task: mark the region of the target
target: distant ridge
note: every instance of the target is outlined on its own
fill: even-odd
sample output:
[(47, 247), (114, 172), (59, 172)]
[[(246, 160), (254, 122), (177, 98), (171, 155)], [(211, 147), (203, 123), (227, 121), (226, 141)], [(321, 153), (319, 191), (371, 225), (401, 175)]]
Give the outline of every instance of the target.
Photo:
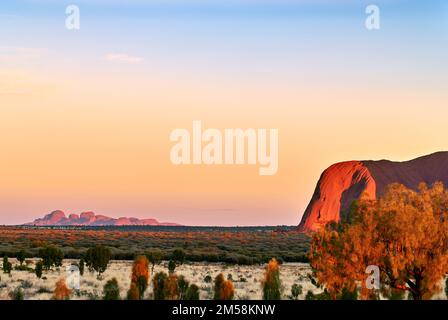
[(311, 200), (302, 217), (298, 230), (304, 232), (317, 230), (332, 221), (339, 222), (342, 214), (346, 213), (353, 201), (363, 196), (368, 199), (374, 199), (382, 195), (387, 185), (394, 183), (400, 183), (409, 188), (416, 190), (421, 182), (431, 185), (438, 181), (443, 182), (448, 187), (448, 152), (438, 152), (411, 160), (402, 162), (397, 162), (385, 160), (375, 161), (350, 161), (333, 164), (322, 173)]
[(30, 223), (26, 223), (25, 225), (36, 226), (179, 226), (179, 224), (166, 222), (160, 222), (155, 219), (141, 219), (130, 217), (113, 218), (102, 215), (97, 215), (93, 212), (84, 212), (79, 215), (77, 214), (71, 214), (67, 217), (64, 212), (60, 210), (56, 210), (46, 215), (42, 218), (39, 218)]

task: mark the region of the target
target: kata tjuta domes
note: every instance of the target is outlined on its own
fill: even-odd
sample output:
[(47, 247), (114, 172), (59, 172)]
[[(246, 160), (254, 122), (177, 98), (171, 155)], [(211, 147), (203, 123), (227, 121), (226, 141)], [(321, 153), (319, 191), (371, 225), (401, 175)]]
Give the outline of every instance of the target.
[(174, 226), (179, 224), (164, 222), (160, 222), (157, 220), (152, 218), (148, 219), (141, 219), (130, 217), (113, 218), (102, 215), (97, 215), (93, 212), (84, 212), (79, 215), (77, 214), (70, 214), (67, 218), (64, 212), (60, 210), (56, 210), (46, 215), (42, 218), (39, 218), (30, 223), (25, 224), (27, 225), (38, 226), (133, 226)]

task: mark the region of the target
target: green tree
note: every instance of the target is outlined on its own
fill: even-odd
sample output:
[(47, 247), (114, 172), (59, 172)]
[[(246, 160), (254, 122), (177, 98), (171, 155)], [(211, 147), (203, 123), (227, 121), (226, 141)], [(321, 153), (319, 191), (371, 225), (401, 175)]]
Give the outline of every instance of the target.
[(127, 298), (129, 300), (140, 300), (140, 297), (141, 295), (139, 291), (135, 282), (131, 282), (131, 285), (129, 291), (128, 289)]
[(42, 259), (43, 267), (46, 270), (50, 270), (53, 266), (58, 267), (62, 266), (62, 262), (64, 257), (63, 251), (59, 249), (54, 246), (47, 246), (45, 247), (40, 249), (38, 254), (41, 259)]
[(83, 258), (81, 258), (79, 262), (79, 271), (81, 276), (83, 276), (85, 267), (85, 262)]
[(139, 276), (136, 283), (138, 289), (139, 295), (140, 300), (143, 300), (144, 296), (144, 292), (145, 292), (148, 285), (147, 278), (146, 278), (143, 276)]
[(448, 279), (447, 277), (445, 284), (445, 292), (448, 299)]
[(6, 256), (4, 256), (3, 259), (3, 272), (7, 274), (10, 274), (12, 269), (12, 265), (9, 261), (8, 257)]
[(179, 296), (179, 300), (184, 300), (189, 286), (189, 282), (187, 281), (183, 275), (180, 275), (177, 280), (178, 284)]
[(22, 249), (23, 250), (21, 250), (17, 253), (17, 257), (16, 257), (20, 264), (21, 266), (25, 260), (27, 256), (27, 255), (26, 251)]
[(159, 250), (153, 250), (149, 252), (146, 255), (148, 259), (151, 264), (151, 273), (154, 274), (154, 270), (155, 266), (161, 263), (162, 259), (162, 252)]
[(291, 295), (294, 300), (298, 300), (298, 298), (302, 293), (303, 289), (301, 285), (295, 284), (293, 284), (291, 290)]
[(43, 265), (42, 261), (38, 261), (36, 264), (35, 268), (35, 272), (36, 276), (40, 279), (42, 276)]
[(222, 273), (221, 273), (215, 277), (213, 290), (214, 294), (213, 300), (220, 300), (221, 291), (223, 287), (224, 281), (225, 281), (224, 277)]
[[(358, 291), (356, 288), (352, 290), (350, 290), (347, 288), (343, 288), (341, 294), (340, 293), (337, 297), (338, 300), (357, 300), (358, 298)], [(392, 297), (395, 297), (393, 294)]]
[(103, 291), (103, 300), (120, 300), (120, 291), (118, 283), (116, 278), (111, 278), (113, 279), (108, 280), (104, 286)]
[(312, 291), (310, 290), (308, 290), (306, 296), (305, 295), (305, 300), (314, 300), (314, 295)]
[(111, 258), (111, 253), (109, 248), (102, 246), (96, 246), (88, 249), (85, 255), (85, 263), (91, 272), (94, 271), (98, 272), (100, 278), (102, 273), (106, 271), (109, 262)]
[(152, 282), (153, 281), (154, 300), (165, 300), (166, 291), (165, 289), (165, 285), (168, 278), (167, 274), (163, 272), (159, 272), (154, 275)]
[(171, 260), (170, 260), (168, 264), (168, 269), (170, 274), (174, 273), (176, 266), (176, 265), (175, 261)]
[(172, 260), (179, 264), (183, 264), (185, 260), (186, 254), (184, 250), (182, 249), (175, 249), (172, 254)]
[(195, 284), (191, 284), (188, 288), (186, 292), (184, 300), (198, 300), (200, 299), (199, 292), (199, 287), (196, 285)]
[(279, 268), (277, 260), (273, 257), (268, 264), (266, 270), (264, 279), (262, 283), (263, 289), (263, 300), (281, 300), (281, 285)]
[(18, 287), (11, 292), (10, 291), (9, 296), (11, 300), (24, 300), (24, 293), (21, 287)]
[(308, 291), (306, 295), (305, 300), (328, 300), (330, 299), (330, 295), (327, 290), (328, 289), (324, 289), (323, 293), (315, 294), (310, 290)]

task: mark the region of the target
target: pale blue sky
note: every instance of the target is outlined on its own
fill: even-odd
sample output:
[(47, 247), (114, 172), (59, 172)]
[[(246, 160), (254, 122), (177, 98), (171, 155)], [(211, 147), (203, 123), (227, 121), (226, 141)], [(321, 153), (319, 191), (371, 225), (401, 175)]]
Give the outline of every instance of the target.
[[(448, 51), (447, 20), (447, 6), (446, 1), (324, 1), (170, 1), (143, 0), (139, 1), (73, 1), (29, 0), (25, 1), (0, 1), (0, 47), (45, 48), (52, 67), (59, 70), (89, 65), (96, 68), (106, 67), (97, 62), (107, 53), (120, 52), (145, 59), (142, 70), (160, 69), (190, 72), (192, 68), (198, 72), (234, 73), (255, 72), (261, 69), (288, 75), (293, 78), (324, 73), (338, 77), (342, 69), (357, 82), (359, 73), (372, 72), (372, 76), (379, 72), (393, 76), (409, 73), (409, 63), (418, 72), (430, 73), (436, 84), (446, 75), (447, 64), (440, 65)], [(64, 28), (65, 6), (72, 3), (78, 4), (81, 10), (81, 31), (69, 32)], [(381, 31), (369, 31), (364, 28), (365, 6), (371, 3), (377, 4), (381, 10)], [(411, 77), (403, 76), (399, 79), (405, 81)]]

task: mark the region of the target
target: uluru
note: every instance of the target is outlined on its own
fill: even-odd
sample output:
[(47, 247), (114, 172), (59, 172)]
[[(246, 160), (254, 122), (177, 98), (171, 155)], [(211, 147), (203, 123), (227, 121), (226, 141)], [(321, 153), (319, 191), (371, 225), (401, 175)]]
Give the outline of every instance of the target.
[(93, 212), (89, 211), (79, 214), (71, 214), (67, 217), (63, 211), (59, 210), (56, 210), (42, 217), (37, 219), (32, 222), (26, 224), (26, 225), (37, 226), (176, 226), (179, 224), (168, 222), (160, 222), (157, 220), (152, 218), (146, 219), (140, 219), (132, 217), (125, 217), (113, 218), (103, 215), (97, 215)]
[(322, 173), (316, 187), (312, 197), (302, 217), (298, 230), (302, 232), (316, 231), (332, 221), (339, 222), (348, 211), (352, 203), (362, 196), (368, 199), (374, 199), (381, 196), (390, 183), (400, 183), (411, 189), (416, 190), (421, 182), (431, 185), (438, 181), (442, 182), (448, 187), (448, 152), (438, 152), (407, 161), (399, 162), (386, 160), (372, 161), (350, 161), (333, 164)]

